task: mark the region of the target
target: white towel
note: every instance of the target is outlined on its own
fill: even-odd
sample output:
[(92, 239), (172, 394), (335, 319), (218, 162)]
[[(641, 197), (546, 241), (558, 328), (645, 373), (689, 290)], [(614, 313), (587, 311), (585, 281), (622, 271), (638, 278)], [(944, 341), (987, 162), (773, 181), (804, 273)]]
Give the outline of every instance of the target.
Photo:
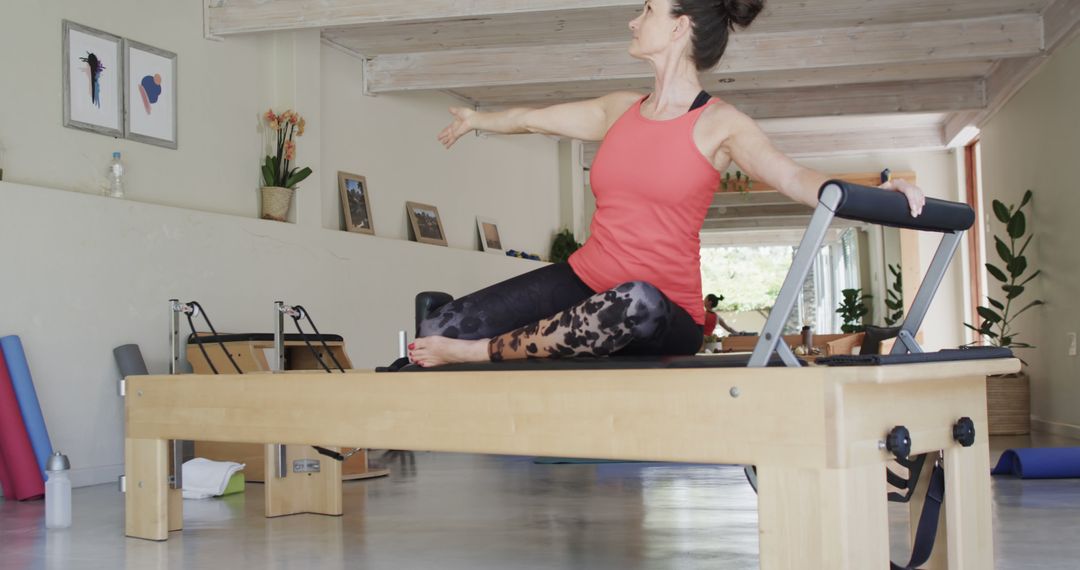
[(225, 490), (232, 475), (244, 468), (244, 464), (214, 461), (203, 458), (195, 458), (184, 463), (182, 467), (183, 489), (183, 499), (203, 499), (221, 495)]

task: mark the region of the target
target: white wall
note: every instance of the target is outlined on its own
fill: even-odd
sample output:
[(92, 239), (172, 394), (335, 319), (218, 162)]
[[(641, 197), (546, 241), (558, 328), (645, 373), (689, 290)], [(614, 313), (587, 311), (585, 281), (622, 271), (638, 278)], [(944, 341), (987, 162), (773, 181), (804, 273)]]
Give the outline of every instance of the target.
[[(202, 10), (199, 2), (159, 0), (125, 1), (91, 0), (80, 1), (44, 0), (4, 2), (0, 10), (0, 53), (4, 54), (4, 71), (0, 78), (0, 163), (5, 180), (84, 192), (98, 192), (105, 182), (104, 171), (114, 149), (122, 152), (129, 169), (126, 178), (128, 198), (146, 202), (174, 205), (238, 215), (253, 215), (256, 210), (260, 140), (254, 136), (258, 110), (261, 106), (258, 38), (231, 38), (225, 43), (202, 39)], [(61, 24), (62, 18), (178, 53), (179, 149), (172, 150), (62, 127)]]
[[(117, 370), (110, 350), (123, 343), (139, 343), (153, 373), (168, 372), (168, 299), (197, 300), (205, 307), (218, 331), (271, 331), (273, 302), (279, 300), (306, 306), (321, 331), (344, 335), (354, 366), (370, 368), (397, 358), (397, 330), (413, 330), (413, 296), (420, 290), (435, 289), (458, 295), (539, 266), (539, 262), (317, 228), (161, 206), (2, 182), (0, 186), (0, 256), (4, 261), (4, 279), (0, 281), (0, 299), (6, 301), (0, 331), (22, 336), (53, 445), (70, 456), (75, 482), (87, 484), (114, 480), (122, 462), (122, 403), (116, 395)], [(57, 224), (42, 224), (43, 219), (65, 220)]]
[[(1043, 270), (1042, 276), (1034, 281), (1020, 300), (1043, 299), (1047, 306), (1029, 311), (1016, 320), (1014, 328), (1023, 335), (1017, 340), (1037, 345), (1038, 349), (1018, 351), (1030, 365), (1027, 369), (1032, 379), (1032, 413), (1040, 428), (1058, 431), (1080, 437), (1080, 361), (1067, 355), (1066, 332), (1080, 332), (1080, 305), (1076, 302), (1080, 278), (1080, 253), (1076, 218), (1080, 205), (1076, 168), (1080, 155), (1080, 109), (1077, 96), (1080, 91), (1080, 40), (1075, 40), (1054, 55), (1031, 81), (984, 127), (981, 135), (982, 175), (985, 206), (989, 210), (991, 200), (998, 199), (1007, 204), (1018, 204), (1025, 190), (1034, 190), (1034, 197), (1028, 217), (1028, 226), (1035, 236), (1027, 254), (1030, 268)], [(993, 220), (988, 238), (992, 245), (992, 235), (1004, 235), (1001, 224)], [(997, 260), (991, 246), (990, 260)]]
[[(308, 306), (321, 330), (344, 335), (355, 366), (371, 367), (396, 357), (396, 330), (412, 329), (413, 295), (423, 289), (441, 289), (457, 295), (537, 267), (538, 263), (477, 252), (475, 215), (498, 219), (506, 246), (545, 255), (559, 220), (558, 143), (542, 136), (467, 138), (447, 152), (433, 138), (449, 119), (445, 109), (457, 100), (438, 95), (364, 97), (360, 92), (360, 62), (319, 44), (318, 32), (278, 33), (211, 41), (202, 38), (202, 10), (199, 1), (73, 1), (7, 2), (0, 9), (0, 53), (6, 54), (4, 74), (0, 77), (0, 163), (6, 181), (0, 184), (0, 299), (7, 303), (0, 319), (0, 335), (19, 334), (24, 340), (53, 444), (70, 455), (76, 485), (114, 481), (122, 466), (121, 403), (115, 395), (116, 370), (110, 349), (124, 343), (139, 342), (155, 373), (165, 371), (167, 298), (199, 299), (222, 330), (269, 330), (271, 301), (279, 299)], [(176, 52), (179, 57), (179, 150), (170, 150), (62, 127), (60, 29), (64, 18)], [(298, 143), (298, 163), (312, 166), (316, 173), (299, 187), (293, 225), (258, 220), (259, 163), (265, 148), (258, 117), (271, 104), (276, 110), (294, 106), (309, 119), (308, 132)], [(365, 174), (372, 189), (375, 236), (341, 232), (336, 170)], [(439, 206), (450, 248), (406, 242), (405, 200), (427, 202)], [(129, 167), (127, 201), (97, 197), (111, 151), (120, 149)]]
[(342, 222), (336, 172), (340, 170), (366, 176), (371, 192), (375, 234), (405, 240), (407, 225), (404, 202), (414, 201), (437, 206), (451, 247), (474, 249), (479, 247), (475, 216), (493, 217), (498, 223), (503, 244), (508, 249), (523, 250), (546, 257), (559, 219), (559, 165), (556, 140), (538, 136), (464, 136), (448, 151), (434, 138), (449, 122), (448, 106), (462, 104), (446, 96), (429, 94), (362, 96), (362, 66), (360, 60), (323, 45), (322, 136), (322, 159), (323, 227), (338, 228)]

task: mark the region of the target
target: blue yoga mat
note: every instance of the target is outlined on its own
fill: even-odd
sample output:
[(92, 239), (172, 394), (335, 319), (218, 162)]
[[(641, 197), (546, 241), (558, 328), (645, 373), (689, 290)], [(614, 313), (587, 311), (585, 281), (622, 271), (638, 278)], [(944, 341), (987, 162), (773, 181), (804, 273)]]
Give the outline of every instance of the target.
[(20, 338), (13, 335), (0, 338), (0, 348), (6, 361), (17, 400), (42, 477), (45, 478), (45, 465), (48, 458), (53, 452), (50, 440), (34, 387), (28, 364)]
[(1063, 448), (1042, 448), (1012, 449), (1005, 451), (991, 473), (993, 475), (1012, 475), (1025, 479), (1074, 478), (1080, 478), (1080, 447), (1065, 447)]

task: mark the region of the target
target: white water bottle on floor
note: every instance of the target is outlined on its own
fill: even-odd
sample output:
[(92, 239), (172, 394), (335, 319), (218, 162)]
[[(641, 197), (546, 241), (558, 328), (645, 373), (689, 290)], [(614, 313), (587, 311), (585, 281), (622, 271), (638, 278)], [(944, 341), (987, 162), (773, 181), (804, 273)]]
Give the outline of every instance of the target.
[(67, 457), (59, 452), (47, 458), (46, 469), (48, 479), (45, 484), (45, 527), (51, 529), (70, 528), (72, 520), (71, 482), (69, 476), (70, 463)]
[(124, 197), (123, 181), (124, 167), (121, 161), (121, 152), (113, 152), (111, 161), (107, 170), (107, 176), (108, 186), (107, 195), (111, 197), (120, 198)]

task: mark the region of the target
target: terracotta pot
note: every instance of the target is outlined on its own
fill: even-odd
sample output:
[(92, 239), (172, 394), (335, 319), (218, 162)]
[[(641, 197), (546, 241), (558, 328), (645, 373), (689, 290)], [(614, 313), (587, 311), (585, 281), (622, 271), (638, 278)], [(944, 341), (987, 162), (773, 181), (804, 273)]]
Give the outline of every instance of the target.
[(279, 221), (286, 221), (292, 201), (294, 190), (290, 188), (272, 186), (272, 187), (261, 187), (261, 218)]
[(1026, 373), (1022, 372), (1014, 374), (987, 376), (987, 383), (988, 431), (990, 435), (1020, 435), (1029, 434), (1031, 425), (1030, 414), (1030, 379)]

